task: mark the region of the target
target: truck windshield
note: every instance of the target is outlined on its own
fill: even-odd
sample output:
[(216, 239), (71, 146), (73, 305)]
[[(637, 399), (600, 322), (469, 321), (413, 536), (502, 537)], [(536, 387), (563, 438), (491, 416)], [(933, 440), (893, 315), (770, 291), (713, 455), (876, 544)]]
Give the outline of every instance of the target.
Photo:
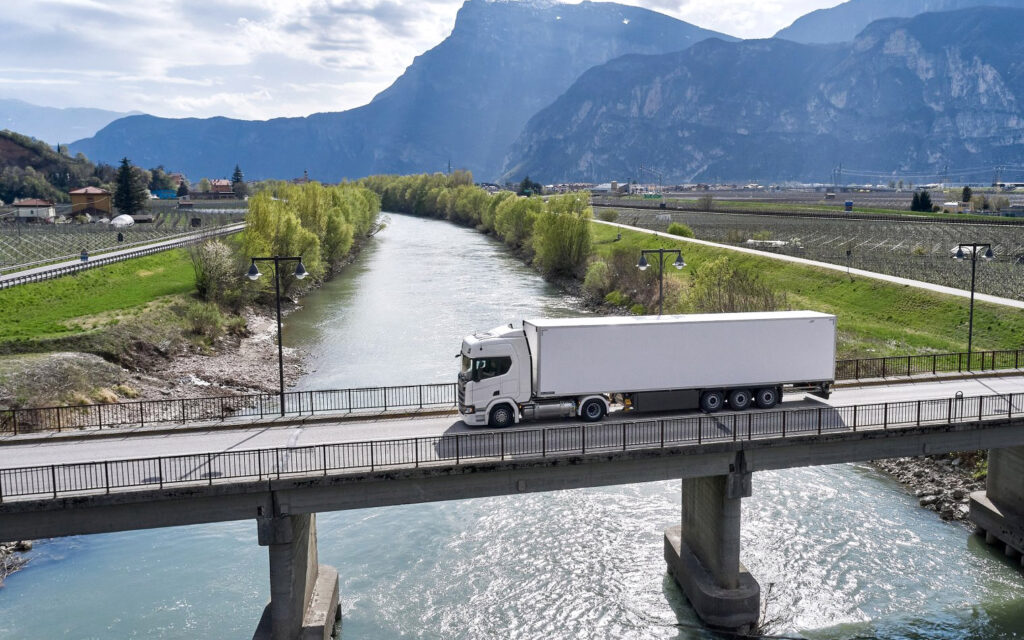
[(470, 373), (472, 366), (472, 360), (464, 354), (462, 356), (462, 367), (461, 371), (464, 373)]
[(492, 358), (486, 358), (476, 359), (472, 361), (473, 372), (472, 377), (474, 381), (478, 381), (503, 375), (509, 371), (511, 367), (512, 361), (511, 357), (494, 357)]

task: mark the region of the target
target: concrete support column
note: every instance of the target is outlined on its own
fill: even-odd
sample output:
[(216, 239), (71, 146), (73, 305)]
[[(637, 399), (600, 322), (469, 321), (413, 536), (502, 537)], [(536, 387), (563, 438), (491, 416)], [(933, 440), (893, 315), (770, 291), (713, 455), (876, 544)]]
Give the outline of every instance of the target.
[(1024, 559), (1021, 555), (1024, 550), (1024, 446), (988, 450), (988, 473), (985, 491), (971, 493), (969, 518), (977, 527), (978, 534), (985, 536), (986, 543), (1003, 546), (1003, 551), (1008, 557), (1019, 558), (1024, 566)]
[(702, 620), (710, 626), (745, 633), (756, 627), (760, 610), (760, 587), (739, 560), (740, 542), (741, 498), (751, 496), (751, 473), (746, 470), (741, 451), (729, 474), (724, 475), (682, 480), (682, 526), (667, 528), (664, 540), (666, 560), (669, 570)]
[(268, 547), (271, 590), (271, 597), (254, 635), (254, 640), (324, 640), (332, 637), (337, 622), (340, 618), (338, 573), (333, 567), (318, 564), (315, 514), (265, 516), (257, 518), (259, 545)]

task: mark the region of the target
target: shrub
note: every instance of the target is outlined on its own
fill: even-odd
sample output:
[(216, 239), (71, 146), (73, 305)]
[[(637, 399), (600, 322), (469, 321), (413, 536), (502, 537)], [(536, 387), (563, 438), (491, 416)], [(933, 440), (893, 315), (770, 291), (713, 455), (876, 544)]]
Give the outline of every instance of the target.
[(237, 288), (241, 281), (242, 273), (234, 259), (230, 248), (220, 240), (211, 240), (200, 245), (191, 247), (189, 251), (194, 270), (197, 293), (204, 300), (214, 302), (224, 300), (227, 293)]
[(213, 303), (191, 302), (185, 311), (185, 319), (188, 329), (192, 334), (206, 338), (212, 341), (223, 335), (225, 320), (218, 307)]
[(604, 296), (608, 291), (610, 286), (609, 267), (604, 261), (596, 260), (588, 267), (583, 286), (585, 291), (591, 295), (599, 298)]
[(731, 265), (726, 257), (722, 257), (704, 263), (697, 269), (689, 297), (690, 306), (695, 312), (709, 313), (763, 311), (770, 311), (787, 308), (786, 294), (776, 292), (750, 269)]
[(713, 207), (714, 200), (712, 194), (704, 194), (698, 198), (697, 203), (698, 210), (705, 211), (713, 211), (714, 205)]
[(607, 222), (614, 222), (618, 219), (619, 215), (619, 211), (612, 209), (603, 209), (596, 214), (597, 219)]
[(619, 306), (623, 306), (627, 304), (628, 300), (622, 293), (616, 290), (617, 291), (612, 291), (605, 295), (605, 301), (612, 305)]
[(240, 337), (245, 337), (250, 335), (246, 319), (241, 316), (232, 316), (227, 319), (226, 325), (226, 329), (229, 335)]
[(673, 222), (668, 226), (667, 233), (681, 237), (694, 238), (695, 234), (689, 226), (678, 222)]
[(580, 275), (592, 248), (592, 232), (589, 222), (592, 217), (592, 210), (589, 205), (587, 197), (579, 193), (570, 193), (550, 198), (534, 225), (533, 246), (536, 263), (547, 276), (573, 276)]
[(643, 304), (637, 303), (630, 306), (630, 312), (636, 315), (644, 315), (646, 312), (646, 308)]
[(118, 384), (113, 389), (116, 393), (122, 397), (130, 399), (138, 398), (141, 394), (141, 392), (133, 387), (123, 384)]

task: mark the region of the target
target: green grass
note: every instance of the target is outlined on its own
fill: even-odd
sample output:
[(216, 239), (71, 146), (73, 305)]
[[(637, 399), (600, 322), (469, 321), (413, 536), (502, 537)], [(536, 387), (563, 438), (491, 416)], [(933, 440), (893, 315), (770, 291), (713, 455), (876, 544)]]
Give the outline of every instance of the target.
[[(901, 285), (857, 277), (852, 280), (844, 273), (668, 239), (599, 224), (594, 224), (595, 246), (599, 255), (624, 247), (639, 256), (641, 249), (661, 248), (681, 248), (688, 266), (681, 271), (666, 269), (666, 278), (681, 278), (685, 283), (700, 263), (725, 255), (731, 263), (747, 267), (758, 273), (777, 290), (786, 294), (790, 308), (815, 310), (834, 314), (838, 317), (839, 357), (869, 357), (925, 353), (966, 351), (969, 300)], [(974, 323), (974, 346), (975, 350), (1016, 349), (1024, 347), (1024, 311), (976, 301)], [(618, 242), (611, 242), (620, 230), (623, 238)], [(666, 299), (666, 311), (671, 307)]]
[(186, 250), (173, 250), (93, 269), (47, 281), (17, 286), (0, 292), (0, 344), (16, 341), (62, 337), (86, 332), (105, 325), (118, 323), (122, 317), (140, 314), (146, 306), (163, 297), (191, 293), (194, 289), (194, 275), (191, 261)]
[[(713, 206), (735, 209), (744, 209), (752, 211), (785, 212), (845, 213), (842, 203), (832, 205), (826, 204), (773, 202), (738, 200), (721, 200), (715, 199)], [(852, 213), (925, 218), (941, 220), (965, 220), (990, 222), (994, 219), (1005, 219), (1005, 217), (995, 214), (989, 215), (944, 213), (940, 212), (915, 212), (904, 209), (897, 209), (859, 206), (855, 205)], [(670, 199), (666, 201), (676, 206), (683, 206), (694, 204), (693, 200)]]

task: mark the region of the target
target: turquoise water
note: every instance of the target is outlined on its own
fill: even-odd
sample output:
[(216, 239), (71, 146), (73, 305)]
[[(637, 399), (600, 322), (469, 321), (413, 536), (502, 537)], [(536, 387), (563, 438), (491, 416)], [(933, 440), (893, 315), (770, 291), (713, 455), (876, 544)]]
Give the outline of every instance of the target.
[[(709, 638), (666, 573), (662, 556), (662, 531), (681, 517), (678, 481), (321, 514), (318, 518), (320, 559), (340, 569), (344, 639), (437, 638)], [(754, 496), (743, 501), (743, 561), (762, 586), (771, 633), (819, 639), (1013, 638), (1024, 634), (1024, 576), (959, 525), (942, 522), (892, 481), (863, 465), (841, 465), (754, 474)], [(576, 314), (578, 309), (486, 237), (445, 223), (392, 215), (392, 225), (369, 245), (353, 268), (308, 298), (285, 326), (286, 342), (309, 353), (309, 373), (299, 386), (317, 388), (448, 380), (454, 377), (459, 340), (466, 333), (530, 316)], [(0, 593), (0, 638), (250, 638), (269, 593), (266, 549), (257, 545), (255, 521), (239, 522), (39, 541), (25, 570), (11, 577)]]

